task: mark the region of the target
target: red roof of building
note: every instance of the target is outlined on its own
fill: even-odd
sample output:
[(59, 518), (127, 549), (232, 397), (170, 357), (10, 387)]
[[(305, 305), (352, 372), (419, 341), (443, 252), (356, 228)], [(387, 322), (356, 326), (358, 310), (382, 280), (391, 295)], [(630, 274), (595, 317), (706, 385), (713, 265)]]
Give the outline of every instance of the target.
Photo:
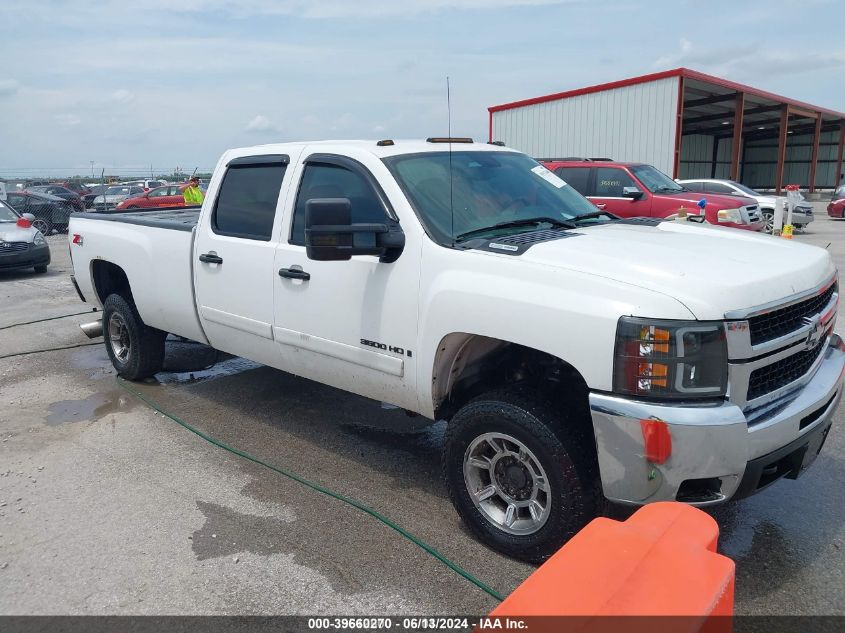
[(675, 77), (682, 77), (703, 82), (777, 102), (835, 117), (845, 119), (845, 113), (827, 109), (748, 86), (686, 68), (681, 67), (674, 69), (592, 86), (537, 97), (489, 107), (490, 113), (506, 110), (593, 93)]

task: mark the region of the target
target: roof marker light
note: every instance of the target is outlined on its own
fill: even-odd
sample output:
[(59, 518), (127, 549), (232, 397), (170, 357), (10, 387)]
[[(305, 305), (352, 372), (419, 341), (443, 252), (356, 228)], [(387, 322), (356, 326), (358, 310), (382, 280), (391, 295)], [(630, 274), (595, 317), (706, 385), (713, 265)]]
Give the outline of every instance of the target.
[(431, 143), (465, 143), (470, 144), (474, 142), (472, 138), (466, 137), (430, 137), (426, 139), (426, 142)]

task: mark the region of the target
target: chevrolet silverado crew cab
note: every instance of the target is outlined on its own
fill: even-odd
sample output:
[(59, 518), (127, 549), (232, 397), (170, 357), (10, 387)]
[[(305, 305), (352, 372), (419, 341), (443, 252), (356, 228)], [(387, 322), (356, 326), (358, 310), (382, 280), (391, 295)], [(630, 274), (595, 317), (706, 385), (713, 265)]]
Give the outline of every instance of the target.
[(167, 332), (446, 423), (443, 465), (446, 485), (458, 513), (479, 538), (500, 551), (532, 562), (546, 558), (603, 508), (604, 499), (634, 505), (665, 499), (707, 505), (750, 494), (782, 478), (796, 478), (820, 452), (842, 392), (845, 345), (833, 331), (838, 305), (837, 271), (827, 250), (751, 232), (657, 218), (624, 219), (596, 208), (563, 180), (523, 153), (466, 139), (430, 139), (426, 141), (351, 141), (275, 144), (226, 151), (216, 166), (202, 209), (160, 210), (109, 215), (74, 214), (69, 228), (74, 274), (81, 296), (102, 307), (105, 347), (118, 373), (128, 379), (146, 378), (161, 370)]
[(742, 194), (720, 195), (710, 192), (704, 195), (690, 191), (653, 166), (645, 164), (616, 162), (605, 160), (583, 160), (561, 159), (544, 161), (545, 166), (556, 174), (600, 208), (626, 218), (641, 216), (663, 218), (676, 215), (682, 206), (691, 214), (700, 214), (699, 202), (705, 200), (704, 215), (707, 223), (759, 232), (767, 226), (757, 201)]

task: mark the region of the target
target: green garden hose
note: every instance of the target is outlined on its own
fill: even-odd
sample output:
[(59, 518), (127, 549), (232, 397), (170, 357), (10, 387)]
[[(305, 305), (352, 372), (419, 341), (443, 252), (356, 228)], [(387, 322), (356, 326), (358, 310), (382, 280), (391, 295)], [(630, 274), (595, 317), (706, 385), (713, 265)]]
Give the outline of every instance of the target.
[(87, 311), (51, 317), (20, 323), (13, 324), (4, 326), (0, 326), (0, 330), (4, 330), (16, 327), (38, 323), (44, 322), (77, 316), (95, 313), (97, 309), (93, 309)]
[(395, 531), (422, 549), (452, 570), (497, 600), (502, 601), (504, 597), (488, 585), (446, 557), (434, 548), (377, 511), (357, 500), (336, 492), (285, 469), (278, 467), (248, 453), (233, 447), (203, 432), (175, 415), (164, 410), (157, 404), (129, 386), (125, 380), (118, 376), (117, 381), (122, 388), (155, 411), (173, 421), (208, 442), (231, 453), (267, 468), (283, 476), (293, 480), (315, 491), (345, 503), (369, 515)]

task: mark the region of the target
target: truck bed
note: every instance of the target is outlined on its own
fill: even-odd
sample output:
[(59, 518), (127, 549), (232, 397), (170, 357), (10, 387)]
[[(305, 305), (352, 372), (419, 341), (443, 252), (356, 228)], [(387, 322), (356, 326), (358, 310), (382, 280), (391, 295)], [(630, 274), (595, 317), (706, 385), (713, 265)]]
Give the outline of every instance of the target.
[(191, 232), (198, 222), (201, 207), (171, 207), (165, 208), (152, 209), (145, 211), (119, 212), (113, 213), (78, 212), (73, 214), (73, 217), (84, 219), (91, 219), (138, 225), (164, 229)]

